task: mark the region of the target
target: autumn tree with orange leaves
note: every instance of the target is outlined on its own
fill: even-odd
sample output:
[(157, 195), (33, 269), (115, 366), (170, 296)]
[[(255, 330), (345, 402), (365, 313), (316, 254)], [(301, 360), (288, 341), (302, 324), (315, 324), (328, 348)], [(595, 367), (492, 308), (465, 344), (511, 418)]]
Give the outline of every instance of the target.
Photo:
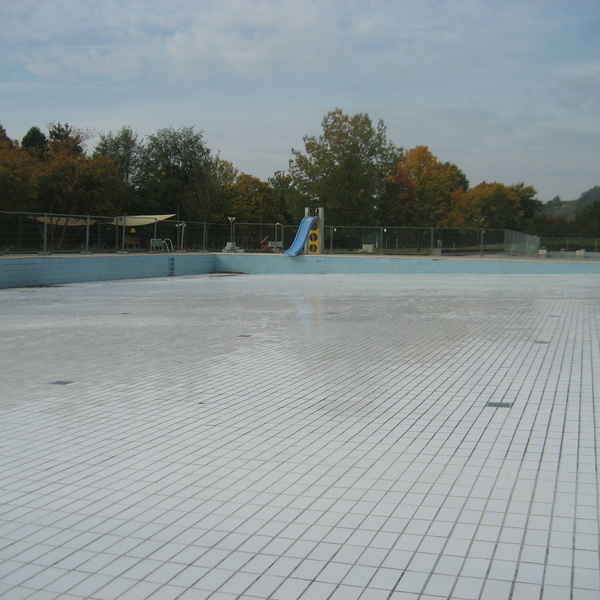
[(536, 193), (534, 188), (521, 183), (510, 186), (496, 182), (491, 183), (483, 182), (470, 189), (454, 193), (450, 210), (441, 225), (451, 227), (490, 227), (502, 229), (527, 229), (541, 208), (541, 202), (535, 198)]
[(398, 185), (397, 205), (395, 211), (403, 220), (403, 225), (412, 226), (438, 226), (448, 219), (453, 210), (454, 197), (461, 192), (466, 192), (469, 185), (467, 178), (461, 170), (454, 164), (447, 162), (442, 163), (437, 157), (432, 154), (427, 146), (418, 146), (404, 152), (397, 162), (394, 170), (388, 178), (389, 185)]

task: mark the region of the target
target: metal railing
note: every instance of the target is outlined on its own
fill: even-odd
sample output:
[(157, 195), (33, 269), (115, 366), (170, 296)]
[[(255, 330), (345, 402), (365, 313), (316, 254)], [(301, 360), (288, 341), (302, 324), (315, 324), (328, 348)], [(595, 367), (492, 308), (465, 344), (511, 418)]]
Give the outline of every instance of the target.
[[(170, 239), (173, 251), (222, 251), (228, 247), (250, 252), (275, 252), (283, 250), (290, 245), (299, 226), (276, 223), (211, 223), (137, 217), (132, 226), (131, 217), (0, 212), (0, 253), (51, 253), (80, 252), (91, 253), (114, 252), (147, 252), (152, 250), (152, 240)], [(538, 252), (540, 245), (539, 237), (502, 229), (458, 228), (365, 227), (325, 225), (322, 247), (325, 253), (371, 253), (389, 255), (450, 255), (489, 254), (532, 255)]]

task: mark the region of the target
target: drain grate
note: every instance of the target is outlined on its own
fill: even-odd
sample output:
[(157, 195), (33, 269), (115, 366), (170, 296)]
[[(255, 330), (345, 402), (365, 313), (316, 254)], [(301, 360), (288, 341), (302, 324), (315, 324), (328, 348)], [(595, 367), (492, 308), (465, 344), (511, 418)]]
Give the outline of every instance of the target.
[(238, 337), (247, 338), (252, 337), (252, 335), (248, 334), (240, 334), (242, 335), (238, 335)]
[(51, 384), (58, 385), (67, 385), (73, 383), (72, 381), (61, 380), (57, 380), (59, 381), (50, 382)]
[(504, 408), (510, 408), (513, 406), (513, 402), (497, 402), (489, 401), (491, 402), (487, 402), (485, 406), (487, 407)]

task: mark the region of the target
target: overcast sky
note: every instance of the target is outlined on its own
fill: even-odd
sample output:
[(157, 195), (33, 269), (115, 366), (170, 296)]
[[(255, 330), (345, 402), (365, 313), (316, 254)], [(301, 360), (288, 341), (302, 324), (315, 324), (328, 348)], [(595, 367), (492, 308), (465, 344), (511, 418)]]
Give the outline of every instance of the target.
[(0, 121), (9, 136), (20, 140), (32, 125), (45, 129), (52, 120), (104, 133), (128, 124), (143, 137), (163, 127), (193, 126), (203, 132), (208, 147), (242, 171), (266, 180), (276, 171), (287, 169), (292, 147), (303, 150), (303, 136), (320, 134), (323, 115), (337, 107), (349, 114), (367, 112), (374, 121), (384, 120), (391, 141), (405, 148), (426, 144), (440, 160), (454, 163), (464, 171), (472, 186), (484, 180), (534, 185), (541, 200), (573, 199), (600, 182), (600, 0), (0, 0)]

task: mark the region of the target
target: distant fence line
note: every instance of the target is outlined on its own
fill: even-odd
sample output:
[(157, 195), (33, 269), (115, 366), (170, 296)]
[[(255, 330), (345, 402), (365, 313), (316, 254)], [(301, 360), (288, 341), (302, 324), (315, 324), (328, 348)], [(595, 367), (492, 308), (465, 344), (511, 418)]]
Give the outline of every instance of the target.
[(584, 250), (596, 253), (600, 251), (600, 238), (589, 238), (571, 237), (569, 238), (542, 238), (540, 243), (543, 248), (549, 251), (556, 252), (571, 252), (580, 250)]
[[(28, 213), (0, 212), (0, 253), (94, 252), (144, 252), (160, 249), (167, 251), (222, 251), (232, 240), (238, 249), (248, 252), (273, 252), (285, 250), (291, 244), (298, 226), (275, 223), (214, 223), (183, 221), (153, 217), (141, 217), (72, 215), (49, 213)], [(504, 229), (364, 226), (341, 226), (325, 224), (323, 250), (327, 253), (363, 253), (416, 255), (465, 254), (490, 254), (531, 255), (537, 253), (540, 247), (539, 237)], [(156, 244), (156, 240), (166, 240), (164, 247)]]

